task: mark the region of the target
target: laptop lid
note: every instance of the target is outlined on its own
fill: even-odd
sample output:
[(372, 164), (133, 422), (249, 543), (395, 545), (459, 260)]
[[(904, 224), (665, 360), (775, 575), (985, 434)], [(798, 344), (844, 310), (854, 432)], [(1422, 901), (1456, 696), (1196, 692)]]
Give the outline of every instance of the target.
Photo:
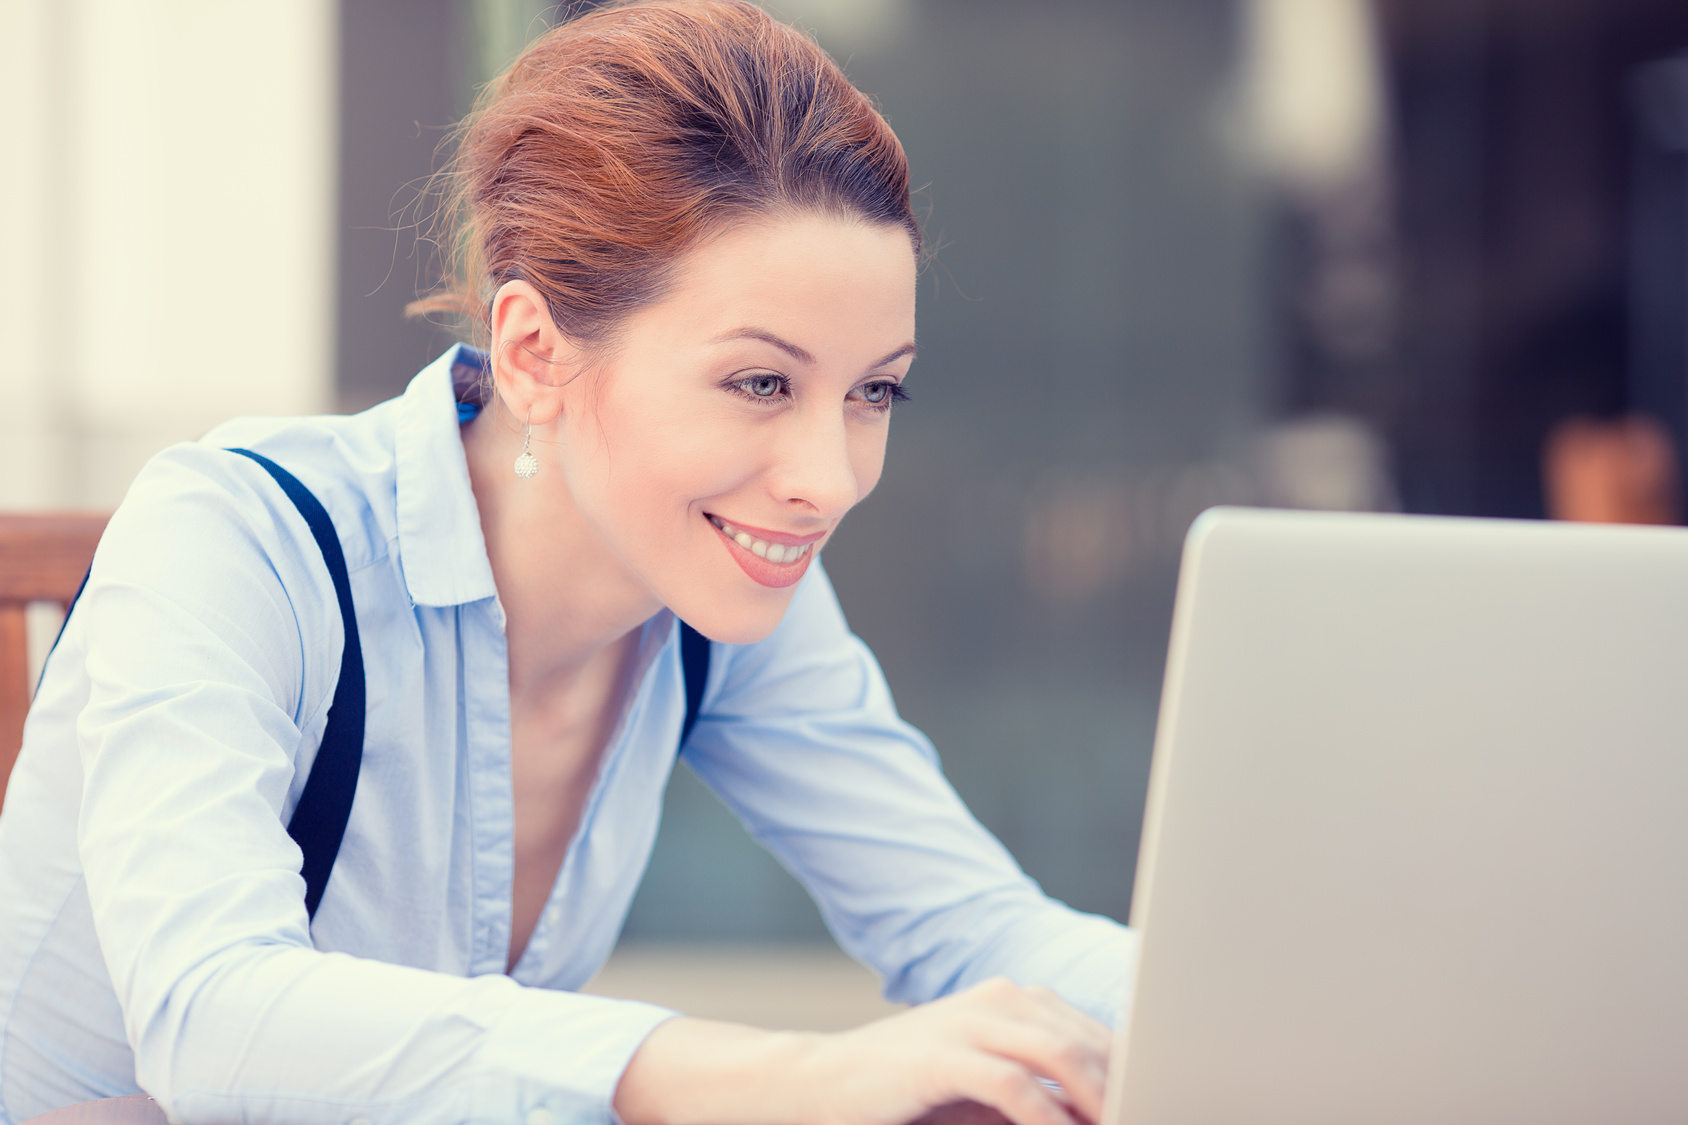
[(1216, 508), (1199, 519), (1185, 546), (1132, 913), (1142, 938), (1136, 988), (1113, 1063), (1105, 1125), (1402, 1123), (1576, 1125), (1688, 1121), (1688, 530)]

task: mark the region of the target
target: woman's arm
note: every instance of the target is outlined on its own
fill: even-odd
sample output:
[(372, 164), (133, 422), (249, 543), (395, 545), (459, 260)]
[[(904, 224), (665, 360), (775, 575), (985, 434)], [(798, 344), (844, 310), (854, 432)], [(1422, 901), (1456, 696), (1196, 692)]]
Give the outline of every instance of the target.
[(922, 1003), (996, 976), (1047, 987), (1098, 1020), (1112, 1023), (1122, 1013), (1135, 952), (1135, 935), (1117, 922), (1073, 910), (1048, 898), (967, 810), (942, 775), (929, 741), (898, 717), (880, 670), (865, 646), (849, 632), (826, 577), (817, 565), (806, 577), (780, 627), (766, 641), (750, 646), (717, 646), (718, 665), (684, 758), (762, 842), (807, 886), (844, 949), (881, 973), (889, 999)]
[[(1136, 942), (1129, 929), (1049, 900), (971, 816), (942, 776), (929, 742), (897, 717), (877, 664), (848, 628), (820, 568), (810, 571), (778, 631), (756, 646), (717, 646), (710, 687), (684, 757), (757, 837), (807, 885), (840, 943), (883, 975), (888, 996), (922, 1006), (839, 1035), (776, 1034), (703, 1021), (677, 1020), (657, 1028), (628, 1065), (614, 1104), (627, 1125), (701, 1125), (706, 1122), (896, 1125), (955, 1102), (982, 1102), (1018, 1125), (1068, 1125), (1072, 1116), (1099, 1118), (1110, 1035), (1103, 1021), (1119, 1017)], [(1039, 1077), (1059, 1081), (1069, 1100), (1052, 1091)]]

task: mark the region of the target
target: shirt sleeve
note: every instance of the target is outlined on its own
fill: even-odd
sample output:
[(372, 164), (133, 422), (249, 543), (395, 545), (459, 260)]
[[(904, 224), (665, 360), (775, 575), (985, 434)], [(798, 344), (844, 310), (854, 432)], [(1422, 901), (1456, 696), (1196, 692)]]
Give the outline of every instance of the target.
[(86, 638), (90, 697), (76, 727), (84, 775), (78, 847), (100, 944), (124, 1017), (140, 1083), (176, 1121), (331, 1122), (612, 1121), (612, 1094), (626, 1063), (651, 1029), (673, 1013), (648, 1005), (525, 987), (500, 974), (469, 978), (315, 950), (304, 905), (301, 854), (283, 826), (297, 768), (314, 749), (302, 732), (319, 728), (338, 672), (341, 629), (328, 573), (301, 517), (277, 494), (266, 501), (267, 476), (244, 458), (201, 447), (176, 447), (149, 465), (110, 524), (76, 615)]
[(840, 945), (880, 974), (889, 1000), (922, 1003), (995, 975), (1051, 988), (1075, 1006), (1112, 1025), (1120, 1019), (1136, 954), (1136, 935), (1113, 920), (1078, 912), (1045, 896), (992, 835), (972, 817), (943, 776), (930, 741), (898, 716), (878, 664), (864, 644), (849, 632), (829, 582), (818, 565), (805, 577), (782, 624), (764, 641), (748, 646), (715, 646), (721, 657), (683, 757), (761, 842), (808, 888)]

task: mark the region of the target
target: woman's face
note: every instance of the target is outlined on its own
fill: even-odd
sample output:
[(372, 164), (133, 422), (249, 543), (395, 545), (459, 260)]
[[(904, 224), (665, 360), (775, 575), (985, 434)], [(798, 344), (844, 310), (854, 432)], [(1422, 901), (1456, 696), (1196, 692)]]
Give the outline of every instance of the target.
[(881, 473), (891, 410), (914, 354), (916, 264), (909, 235), (901, 229), (814, 214), (766, 220), (722, 235), (687, 256), (667, 297), (630, 317), (619, 336), (613, 358), (567, 387), (556, 432), (560, 465), (576, 507), (621, 562), (675, 614), (715, 640), (744, 644), (765, 637), (780, 622), (798, 582), (848, 510), (872, 491)]

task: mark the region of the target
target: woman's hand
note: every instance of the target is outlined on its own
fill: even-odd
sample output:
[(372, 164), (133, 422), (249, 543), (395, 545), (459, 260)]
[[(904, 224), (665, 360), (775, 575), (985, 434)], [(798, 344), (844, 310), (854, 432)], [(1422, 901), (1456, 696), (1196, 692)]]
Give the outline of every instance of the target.
[[(680, 1018), (658, 1027), (634, 1056), (617, 1090), (614, 1109), (627, 1125), (901, 1125), (937, 1111), (934, 1119), (965, 1118), (968, 1125), (995, 1118), (977, 1107), (987, 1107), (1017, 1125), (1063, 1125), (1100, 1119), (1111, 1032), (1043, 988), (1023, 988), (1000, 978), (851, 1031), (835, 1034), (765, 1032), (736, 1025)], [(1040, 1076), (1059, 1082), (1065, 1096), (1039, 1081)]]

